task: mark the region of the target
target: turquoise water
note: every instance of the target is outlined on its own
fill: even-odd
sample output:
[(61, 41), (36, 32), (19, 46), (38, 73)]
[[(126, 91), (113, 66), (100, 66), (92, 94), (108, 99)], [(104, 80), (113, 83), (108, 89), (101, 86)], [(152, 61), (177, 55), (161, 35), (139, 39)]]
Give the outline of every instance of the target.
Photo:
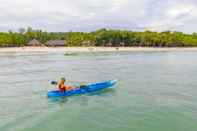
[[(197, 52), (133, 52), (131, 53), (127, 52), (117, 53), (113, 53), (81, 53), (77, 55), (73, 55), (66, 56), (62, 53), (8, 53), (0, 54), (0, 131), (111, 131), (197, 131)], [(55, 80), (63, 76), (71, 80), (86, 81), (90, 82), (101, 81), (111, 79), (118, 79), (119, 81), (114, 89), (89, 94), (58, 99), (50, 99), (46, 98), (47, 91), (55, 89), (55, 87), (50, 85), (50, 81)]]

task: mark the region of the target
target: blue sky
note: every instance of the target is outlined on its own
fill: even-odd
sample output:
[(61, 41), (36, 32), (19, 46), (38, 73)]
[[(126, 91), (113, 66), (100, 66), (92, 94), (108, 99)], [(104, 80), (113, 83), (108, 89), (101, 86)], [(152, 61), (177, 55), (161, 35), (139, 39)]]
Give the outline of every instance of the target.
[(36, 29), (42, 29), (42, 30), (59, 32), (72, 30), (75, 31), (92, 31), (101, 28), (125, 29), (130, 30), (144, 30), (163, 31), (167, 30), (178, 31), (182, 31), (188, 33), (197, 32), (197, 0), (0, 0), (0, 31), (7, 31), (11, 29), (17, 32), (18, 28), (30, 26)]

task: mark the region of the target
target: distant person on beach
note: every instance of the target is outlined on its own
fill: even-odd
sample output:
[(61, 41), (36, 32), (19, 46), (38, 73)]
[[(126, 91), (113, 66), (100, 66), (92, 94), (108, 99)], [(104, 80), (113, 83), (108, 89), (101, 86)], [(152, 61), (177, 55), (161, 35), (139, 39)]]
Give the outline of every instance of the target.
[(58, 84), (58, 87), (61, 92), (63, 92), (75, 89), (75, 87), (67, 85), (65, 85), (66, 78), (65, 80), (65, 78), (61, 78), (61, 79)]

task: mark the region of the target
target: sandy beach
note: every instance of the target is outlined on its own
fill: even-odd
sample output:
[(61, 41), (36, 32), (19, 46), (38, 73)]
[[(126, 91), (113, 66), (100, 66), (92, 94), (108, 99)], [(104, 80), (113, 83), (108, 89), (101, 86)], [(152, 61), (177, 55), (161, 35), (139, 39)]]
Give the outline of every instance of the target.
[(181, 47), (165, 48), (167, 47), (163, 48), (145, 47), (11, 47), (7, 48), (0, 48), (0, 53), (9, 52), (106, 52), (123, 51), (134, 51), (132, 52), (141, 51), (145, 52), (160, 51), (197, 51), (197, 47), (191, 47), (185, 48)]

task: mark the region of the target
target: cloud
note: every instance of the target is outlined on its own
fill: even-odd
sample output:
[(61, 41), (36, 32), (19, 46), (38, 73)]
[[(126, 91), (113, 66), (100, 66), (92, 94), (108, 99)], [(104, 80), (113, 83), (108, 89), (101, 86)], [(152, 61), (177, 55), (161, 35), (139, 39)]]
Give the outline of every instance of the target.
[(191, 21), (196, 21), (197, 19), (197, 15), (195, 14), (197, 5), (197, 2), (195, 5), (193, 0), (184, 1), (174, 0), (175, 1), (167, 0), (165, 2), (161, 2), (161, 1), (153, 3), (152, 7), (150, 5), (149, 8), (153, 8), (149, 12), (148, 10), (150, 18), (145, 25), (146, 25), (147, 28), (150, 29), (158, 31), (169, 30), (174, 30), (187, 32), (189, 33), (197, 31), (197, 28), (193, 27), (193, 29), (190, 28)]
[(31, 26), (34, 28), (41, 29), (49, 31), (91, 31), (100, 28), (114, 28), (118, 29), (139, 30), (147, 29), (159, 31), (168, 30), (175, 30), (187, 32), (189, 33), (197, 31), (195, 24), (197, 21), (197, 2), (194, 0), (154, 0), (140, 0), (136, 1), (132, 0), (58, 0), (54, 1), (50, 0), (0, 0), (0, 31), (6, 31), (10, 29), (16, 30), (21, 27)]

